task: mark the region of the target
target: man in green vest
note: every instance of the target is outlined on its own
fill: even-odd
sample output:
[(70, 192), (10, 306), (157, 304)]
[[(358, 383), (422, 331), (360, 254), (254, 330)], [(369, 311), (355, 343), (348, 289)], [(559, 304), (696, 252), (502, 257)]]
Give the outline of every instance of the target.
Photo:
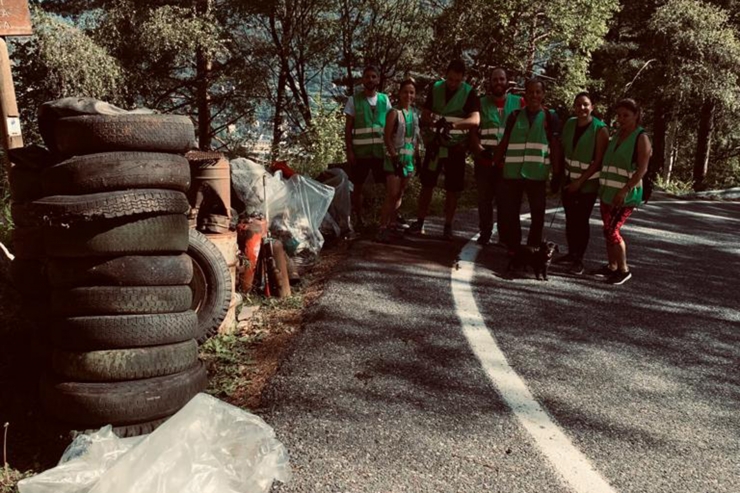
[(344, 112), (346, 117), (345, 130), (345, 137), (347, 161), (350, 167), (350, 179), (354, 186), (354, 190), (352, 194), (352, 204), (357, 222), (361, 225), (362, 189), (370, 171), (375, 183), (385, 183), (384, 162), (384, 128), (386, 115), (391, 106), (387, 95), (377, 91), (379, 80), (379, 72), (374, 66), (369, 66), (364, 69), (362, 81), (363, 89), (356, 92), (347, 101)]
[[(412, 233), (424, 234), (424, 223), (440, 173), (444, 169), (445, 179), (445, 223), (442, 238), (452, 239), (452, 224), (457, 205), (458, 198), (464, 187), (465, 159), (468, 146), (468, 131), (477, 127), (479, 123), (480, 102), (474, 88), (464, 81), (466, 69), (463, 61), (455, 60), (450, 63), (447, 69), (445, 79), (435, 82), (429, 92), (422, 113), (421, 124), (427, 129), (425, 138), (426, 152), (435, 152), (433, 158), (426, 157), (420, 173), (422, 188), (419, 199), (418, 218), (408, 230)], [(445, 139), (439, 146), (433, 143), (433, 131), (434, 127), (445, 128), (449, 131), (449, 139)]]
[(544, 107), (545, 85), (541, 79), (534, 78), (527, 81), (525, 85), (525, 94), (526, 106), (521, 110), (513, 112), (508, 119), (504, 135), (494, 157), (494, 162), (502, 171), (502, 177), (497, 188), (497, 203), (499, 211), (499, 236), (512, 255), (521, 242), (521, 227), (520, 223), (521, 203), (526, 192), (531, 214), (531, 223), (526, 245), (537, 246), (542, 240), (546, 202), (546, 185), (552, 169), (553, 173), (552, 188), (559, 189), (558, 179), (561, 175), (562, 163), (559, 142), (559, 123), (556, 114)]
[(500, 176), (500, 170), (493, 166), (493, 157), (505, 130), (506, 121), (511, 113), (521, 108), (525, 104), (522, 97), (512, 94), (507, 94), (509, 84), (507, 72), (503, 68), (497, 67), (492, 70), (488, 82), (488, 93), (480, 99), (481, 106), (480, 125), (478, 131), (470, 134), (472, 151), (475, 156), (475, 165), (474, 169), (478, 196), (479, 233), (478, 244), (487, 245), (491, 239), (494, 222), (494, 208), (496, 184)]

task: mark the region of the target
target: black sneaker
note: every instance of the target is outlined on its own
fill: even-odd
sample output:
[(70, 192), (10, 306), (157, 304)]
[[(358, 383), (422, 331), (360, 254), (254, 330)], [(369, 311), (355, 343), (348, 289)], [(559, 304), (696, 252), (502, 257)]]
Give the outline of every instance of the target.
[(617, 270), (613, 270), (607, 265), (605, 265), (598, 269), (590, 272), (590, 274), (596, 277), (608, 278), (612, 276), (616, 271)]
[(622, 272), (618, 270), (612, 274), (607, 280), (608, 283), (614, 285), (619, 285), (623, 284), (632, 277), (632, 271)]
[(480, 234), (477, 240), (477, 243), (482, 246), (488, 245), (490, 241), (492, 235), (489, 231), (489, 233), (480, 233)]
[(577, 259), (574, 255), (573, 255), (569, 253), (552, 260), (552, 263), (555, 264), (572, 263), (578, 260)]
[(406, 220), (402, 215), (397, 213), (396, 215), (395, 222), (396, 227), (400, 229), (407, 230), (410, 226), (408, 222)]
[(453, 239), (452, 226), (449, 224), (445, 224), (444, 227), (442, 237), (445, 240), (451, 240)]
[(583, 263), (579, 260), (575, 260), (569, 270), (570, 273), (576, 275), (581, 275), (584, 273), (585, 269)]
[(408, 233), (415, 234), (423, 235), (425, 234), (424, 223), (422, 220), (417, 220), (413, 223), (411, 224), (407, 231)]

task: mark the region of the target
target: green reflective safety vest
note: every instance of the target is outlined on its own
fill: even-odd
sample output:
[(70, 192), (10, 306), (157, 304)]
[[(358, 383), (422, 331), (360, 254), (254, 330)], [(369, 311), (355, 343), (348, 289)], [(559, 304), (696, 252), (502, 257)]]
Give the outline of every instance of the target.
[(355, 109), (352, 146), (355, 156), (359, 158), (383, 158), (384, 154), (384, 140), (383, 135), (386, 116), (387, 112), (390, 107), (388, 96), (382, 93), (377, 93), (377, 102), (374, 110), (369, 104), (363, 90), (358, 92), (353, 96)]
[[(579, 139), (577, 144), (574, 149), (573, 142), (578, 119), (574, 117), (569, 119), (565, 124), (563, 129), (562, 138), (563, 147), (566, 167), (566, 171), (571, 180), (577, 180), (590, 166), (593, 161), (597, 133), (601, 128), (605, 128), (606, 124), (602, 121), (594, 117), (586, 130)], [(599, 172), (597, 171), (589, 180), (584, 183), (580, 189), (581, 193), (594, 193), (598, 191), (599, 187)]]
[(481, 98), (481, 108), (480, 141), (481, 145), (485, 148), (494, 150), (504, 135), (506, 122), (511, 113), (521, 108), (522, 97), (507, 93), (503, 109), (503, 115), (500, 114), (495, 101), (493, 97), (485, 96)]
[[(402, 114), (405, 121), (404, 128), (401, 128), (401, 119), (397, 118), (398, 127), (396, 132), (394, 132), (394, 146), (397, 150), (404, 177), (411, 176), (414, 170), (414, 152), (418, 133), (419, 125), (418, 115), (412, 107), (408, 110), (393, 109)], [(385, 156), (384, 171), (394, 174), (395, 170), (389, 156)]]
[[(472, 88), (468, 83), (462, 82), (460, 86), (453, 96), (446, 102), (446, 85), (444, 80), (434, 82), (433, 89), (433, 94), (432, 109), (433, 113), (443, 116), (448, 121), (454, 123), (464, 120), (466, 116), (464, 109), (465, 104)], [(467, 141), (468, 135), (468, 131), (454, 129), (450, 131), (450, 138), (449, 143), (439, 149), (438, 158), (445, 158), (449, 156), (448, 148), (453, 147)], [(429, 165), (436, 169), (436, 162)]]
[[(615, 196), (625, 185), (637, 169), (637, 163), (633, 161), (638, 138), (644, 131), (643, 127), (637, 127), (622, 143), (618, 144), (619, 133), (611, 138), (603, 159), (602, 168), (599, 179), (600, 186), (599, 195), (601, 201), (611, 205)], [(624, 206), (634, 207), (640, 204), (643, 193), (641, 182), (625, 196)]]
[(547, 179), (550, 173), (549, 144), (545, 126), (546, 118), (544, 110), (540, 110), (530, 126), (525, 109), (521, 109), (518, 114), (511, 132), (505, 158), (503, 173), (504, 179), (519, 179), (523, 178), (538, 181), (543, 181)]

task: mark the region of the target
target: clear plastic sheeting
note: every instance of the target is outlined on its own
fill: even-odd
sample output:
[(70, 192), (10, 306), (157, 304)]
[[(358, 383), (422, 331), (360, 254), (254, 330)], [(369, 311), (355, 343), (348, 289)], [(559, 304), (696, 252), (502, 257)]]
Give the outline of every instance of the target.
[(289, 482), (291, 475), (287, 450), (275, 437), (274, 432), (261, 418), (205, 394), (198, 394), (180, 411), (151, 434), (136, 441), (119, 439), (107, 427), (86, 438), (78, 437), (65, 453), (59, 466), (40, 475), (21, 481), (18, 486), (21, 493), (268, 493), (274, 481)]
[[(249, 215), (256, 213), (265, 214), (265, 196), (267, 196), (270, 212), (284, 210), (286, 206), (286, 199), (288, 192), (286, 181), (282, 179), (282, 173), (278, 172), (274, 175), (270, 174), (262, 165), (245, 158), (238, 158), (230, 161), (232, 187), (235, 193), (244, 204), (246, 209), (237, 212)], [(263, 176), (266, 176), (266, 192), (263, 184)]]
[(320, 182), (332, 187), (336, 190), (327, 214), (324, 218), (322, 223), (321, 230), (328, 233), (330, 232), (337, 237), (350, 233), (352, 230), (350, 219), (351, 211), (351, 194), (353, 190), (353, 186), (346, 172), (340, 168), (331, 168), (321, 173), (318, 178)]
[(324, 238), (320, 230), (323, 219), (326, 215), (335, 193), (333, 188), (301, 175), (295, 174), (287, 182), (288, 194), (285, 208), (281, 211), (274, 209), (270, 200), (270, 222), (271, 232), (287, 246), (296, 241), (295, 255), (307, 252), (318, 254), (323, 246)]
[(285, 180), (279, 170), (273, 175), (266, 171), (264, 167), (248, 159), (239, 158), (231, 161), (232, 185), (236, 194), (245, 205), (245, 210), (240, 212), (250, 215), (256, 213), (269, 215), (271, 233), (283, 242), (289, 255), (305, 253), (318, 254), (325, 243), (320, 228), (334, 197), (335, 188), (298, 174), (292, 176), (289, 180)]

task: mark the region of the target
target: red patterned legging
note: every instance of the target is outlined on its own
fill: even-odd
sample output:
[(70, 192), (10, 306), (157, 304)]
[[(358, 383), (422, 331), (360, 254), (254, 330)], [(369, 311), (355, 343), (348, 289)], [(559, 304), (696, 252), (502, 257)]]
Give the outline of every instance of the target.
[(600, 210), (603, 223), (603, 228), (604, 236), (608, 245), (615, 245), (621, 243), (623, 239), (619, 231), (634, 210), (634, 207), (617, 207), (600, 202)]

